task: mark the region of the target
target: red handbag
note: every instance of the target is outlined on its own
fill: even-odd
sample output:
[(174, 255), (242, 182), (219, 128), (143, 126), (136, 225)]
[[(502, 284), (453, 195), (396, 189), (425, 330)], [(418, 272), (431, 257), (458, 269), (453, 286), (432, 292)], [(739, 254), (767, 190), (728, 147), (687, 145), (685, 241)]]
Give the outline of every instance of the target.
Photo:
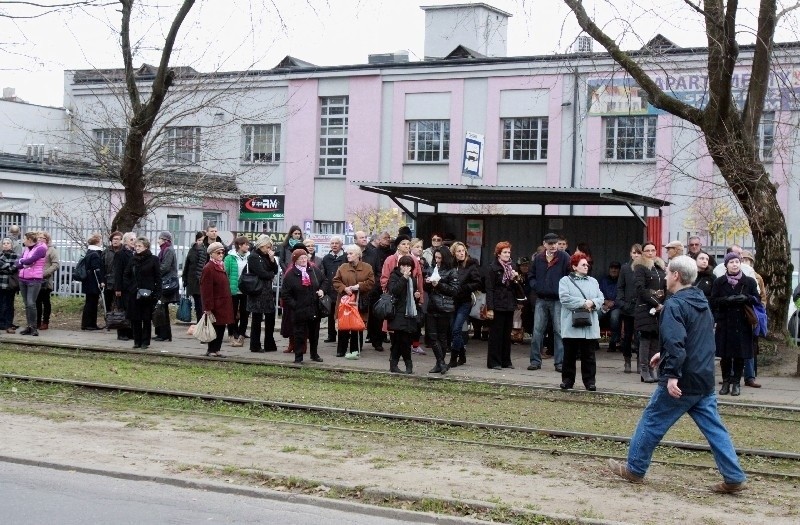
[(337, 329), (340, 331), (365, 331), (366, 327), (364, 322), (358, 309), (358, 301), (356, 296), (343, 295), (340, 302), (337, 314)]

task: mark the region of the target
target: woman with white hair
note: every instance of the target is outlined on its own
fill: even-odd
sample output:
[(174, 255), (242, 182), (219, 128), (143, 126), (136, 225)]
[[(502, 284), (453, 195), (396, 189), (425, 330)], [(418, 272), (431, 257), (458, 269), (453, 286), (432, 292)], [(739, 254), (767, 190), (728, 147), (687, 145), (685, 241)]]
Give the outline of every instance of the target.
[[(247, 273), (256, 275), (262, 283), (261, 292), (257, 295), (247, 296), (247, 311), (252, 314), (252, 322), (250, 338), (250, 351), (259, 353), (278, 351), (274, 337), (274, 332), (276, 316), (276, 301), (273, 289), (273, 280), (279, 269), (272, 241), (268, 235), (260, 235), (254, 244), (254, 248), (250, 253), (247, 259)], [(264, 340), (262, 347), (261, 339), (262, 320), (264, 321)]]
[[(334, 289), (337, 293), (336, 300), (336, 308), (337, 314), (342, 297), (347, 296), (358, 303), (362, 319), (366, 327), (368, 320), (368, 307), (361, 308), (362, 298), (367, 298), (375, 285), (375, 278), (372, 266), (361, 261), (362, 252), (359, 246), (353, 244), (345, 247), (347, 262), (340, 265), (332, 281)], [(363, 332), (338, 330), (337, 357), (345, 357), (349, 344), (349, 357), (353, 358), (358, 356), (363, 343)]]

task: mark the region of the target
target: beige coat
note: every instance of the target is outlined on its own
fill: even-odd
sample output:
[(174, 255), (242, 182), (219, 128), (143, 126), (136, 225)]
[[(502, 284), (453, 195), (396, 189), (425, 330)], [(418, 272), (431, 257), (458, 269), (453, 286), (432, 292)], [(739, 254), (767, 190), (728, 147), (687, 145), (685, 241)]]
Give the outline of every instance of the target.
[[(360, 261), (354, 266), (348, 262), (343, 263), (338, 269), (332, 282), (333, 288), (337, 291), (336, 305), (338, 317), (338, 307), (341, 297), (345, 294), (344, 289), (350, 286), (359, 285), (359, 292), (363, 302), (375, 285), (375, 279), (372, 267), (368, 264)], [(361, 316), (366, 324), (368, 317), (368, 310), (361, 312)]]

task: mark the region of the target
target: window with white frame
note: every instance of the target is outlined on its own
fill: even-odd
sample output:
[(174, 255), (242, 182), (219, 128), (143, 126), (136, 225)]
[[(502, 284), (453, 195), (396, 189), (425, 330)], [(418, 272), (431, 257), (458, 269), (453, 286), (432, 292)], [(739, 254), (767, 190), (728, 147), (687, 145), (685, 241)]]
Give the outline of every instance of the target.
[(407, 122), (408, 137), (407, 160), (415, 162), (437, 162), (449, 160), (450, 124), (449, 120), (413, 120)]
[(315, 232), (322, 234), (344, 234), (345, 223), (336, 221), (314, 221)]
[(271, 163), (280, 161), (280, 124), (264, 124), (260, 125), (246, 125), (242, 127), (243, 143), (243, 148), (242, 161), (246, 163)]
[(127, 130), (123, 128), (113, 128), (109, 129), (95, 129), (94, 133), (98, 156), (101, 159), (110, 157), (118, 159), (122, 157), (124, 149), (127, 134)]
[(514, 161), (531, 161), (547, 159), (548, 127), (548, 117), (531, 117), (529, 118), (515, 118), (503, 120), (503, 134), (502, 159)]
[(200, 160), (200, 149), (201, 127), (172, 127), (166, 129), (166, 156), (168, 164), (197, 164)]
[(758, 127), (755, 139), (755, 145), (761, 160), (772, 160), (775, 132), (775, 112), (767, 112), (763, 114)]
[(216, 212), (210, 212), (204, 211), (202, 217), (203, 230), (206, 230), (210, 227), (215, 227), (220, 228), (223, 226), (222, 221), (222, 213)]
[(605, 132), (606, 148), (605, 159), (610, 160), (626, 161), (631, 160), (655, 160), (655, 148), (657, 116), (621, 116), (605, 118)]
[(349, 121), (349, 96), (340, 97), (326, 97), (321, 99), (321, 105), (319, 147), (319, 166), (318, 175), (323, 176), (347, 176), (347, 140)]

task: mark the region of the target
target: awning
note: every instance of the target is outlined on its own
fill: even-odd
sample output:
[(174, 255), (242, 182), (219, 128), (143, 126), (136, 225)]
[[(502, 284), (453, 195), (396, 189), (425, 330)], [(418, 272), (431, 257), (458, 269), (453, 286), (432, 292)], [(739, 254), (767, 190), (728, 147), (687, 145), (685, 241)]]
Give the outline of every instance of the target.
[(573, 188), (551, 187), (501, 186), (480, 186), (448, 184), (401, 183), (358, 181), (352, 182), (362, 190), (388, 196), (407, 213), (416, 219), (415, 214), (404, 205), (401, 200), (422, 204), (438, 208), (439, 204), (453, 203), (466, 204), (505, 204), (562, 205), (626, 205), (638, 218), (642, 219), (632, 206), (659, 209), (672, 203), (661, 199), (608, 188)]

